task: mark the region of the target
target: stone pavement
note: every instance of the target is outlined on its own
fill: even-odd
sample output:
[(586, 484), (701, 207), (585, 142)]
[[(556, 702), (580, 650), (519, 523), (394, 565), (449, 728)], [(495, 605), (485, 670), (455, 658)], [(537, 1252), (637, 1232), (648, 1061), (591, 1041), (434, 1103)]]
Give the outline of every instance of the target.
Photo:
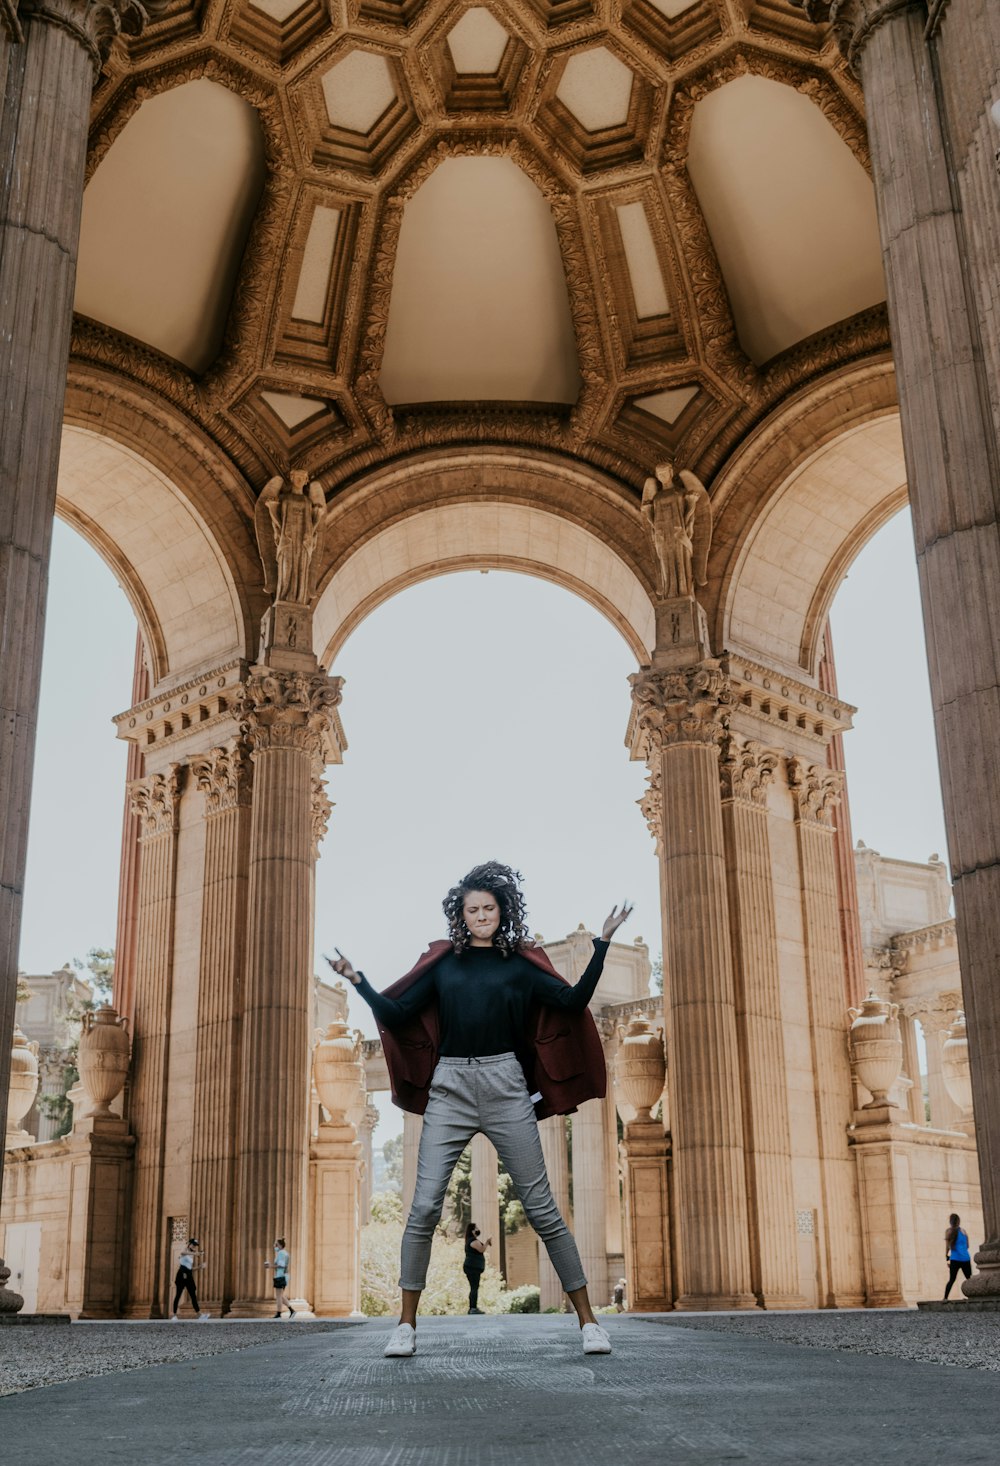
[[(1000, 1384), (995, 1373), (823, 1350), (662, 1325), (626, 1316), (609, 1320), (615, 1350), (611, 1356), (583, 1357), (576, 1328), (567, 1317), (422, 1319), (416, 1358), (390, 1362), (381, 1357), (388, 1319), (320, 1334), (286, 1328), (245, 1350), (40, 1388), (0, 1400), (0, 1425), (19, 1466), (138, 1462), (149, 1466), (442, 1466), (587, 1466), (591, 1463), (668, 1463), (672, 1466), (709, 1466), (729, 1462), (837, 1466), (877, 1460), (880, 1466), (996, 1462)], [(30, 1330), (18, 1331), (30, 1348)]]

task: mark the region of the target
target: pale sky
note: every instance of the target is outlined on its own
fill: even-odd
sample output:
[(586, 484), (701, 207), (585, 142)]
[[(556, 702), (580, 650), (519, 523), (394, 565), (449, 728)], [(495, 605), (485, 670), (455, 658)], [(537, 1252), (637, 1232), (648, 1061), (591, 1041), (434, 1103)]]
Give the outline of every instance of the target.
[[(643, 769), (630, 762), (624, 744), (633, 656), (618, 632), (590, 605), (548, 582), (496, 571), (443, 576), (406, 591), (375, 611), (351, 636), (335, 669), (347, 679), (341, 711), (349, 745), (343, 765), (328, 770), (328, 791), (335, 805), (317, 875), (317, 955), (336, 944), (381, 987), (408, 968), (428, 940), (443, 934), (442, 896), (471, 865), (493, 857), (515, 865), (524, 873), (532, 931), (554, 941), (583, 922), (595, 931), (612, 904), (628, 896), (636, 907), (621, 939), (644, 936), (654, 957), (660, 950), (657, 873), (652, 843), (635, 803), (644, 789)], [(75, 531), (56, 523), (21, 947), (21, 967), (41, 973), (114, 940), (125, 756), (109, 718), (129, 705), (136, 622), (112, 574)], [(857, 558), (834, 606), (833, 629), (841, 696), (860, 707), (846, 751), (853, 833), (887, 855), (916, 860), (946, 852), (909, 515), (903, 512)], [(377, 1142), (400, 1127), (385, 1096)], [(373, 1034), (367, 1006), (352, 996), (351, 1021)]]

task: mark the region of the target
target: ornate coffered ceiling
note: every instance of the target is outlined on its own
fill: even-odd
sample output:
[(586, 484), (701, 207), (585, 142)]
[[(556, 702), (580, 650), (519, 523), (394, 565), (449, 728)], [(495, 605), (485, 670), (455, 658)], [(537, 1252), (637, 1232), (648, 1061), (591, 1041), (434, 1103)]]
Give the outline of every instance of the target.
[(329, 496), (366, 469), (416, 448), (490, 441), (570, 451), (636, 487), (655, 458), (671, 453), (710, 479), (754, 425), (808, 382), (887, 351), (883, 291), (859, 91), (834, 47), (785, 0), (498, 0), (478, 5), (429, 0), (175, 0), (138, 40), (119, 42), (95, 94), (78, 285), (73, 370), (165, 406), (216, 444), (252, 490), (293, 461), (321, 479)]

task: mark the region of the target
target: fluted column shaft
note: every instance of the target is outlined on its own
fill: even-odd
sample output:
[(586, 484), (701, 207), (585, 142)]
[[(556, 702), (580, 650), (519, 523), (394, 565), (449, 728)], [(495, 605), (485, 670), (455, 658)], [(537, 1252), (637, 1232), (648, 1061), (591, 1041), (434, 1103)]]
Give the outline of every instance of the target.
[(572, 1117), (572, 1168), (574, 1211), (574, 1233), (592, 1302), (598, 1306), (608, 1303), (606, 1208), (607, 1175), (606, 1170), (605, 1113), (603, 1100), (592, 1099), (581, 1105)]
[(323, 676), (256, 668), (246, 683), (245, 726), (254, 746), (250, 836), (247, 956), (241, 1043), (234, 1313), (243, 1316), (265, 1315), (271, 1308), (270, 1287), (263, 1264), (276, 1237), (283, 1236), (292, 1255), (292, 1293), (301, 1288), (307, 1265), (305, 1242), (309, 1128), (313, 870), (315, 844), (312, 798), (330, 733), (330, 718), (340, 696), (340, 681)]
[(729, 737), (723, 750), (723, 821), (726, 844), (736, 998), (736, 1020), (743, 1088), (744, 1128), (752, 1287), (760, 1305), (773, 1308), (806, 1306), (799, 1289), (795, 1212), (772, 864), (768, 827), (767, 788), (779, 763), (778, 754), (753, 741), (741, 743)]
[[(676, 1243), (681, 1293), (676, 1307), (694, 1309), (752, 1307), (742, 1112), (718, 745), (728, 724), (729, 682), (715, 661), (707, 661), (680, 672), (644, 671), (633, 678), (633, 749), (643, 750), (651, 769), (651, 789), (659, 789), (662, 807), (659, 844), (663, 866), (665, 968), (669, 978), (667, 1031), (677, 1228)], [(705, 1235), (713, 1238), (711, 1247), (701, 1244)]]
[(823, 1242), (824, 1270), (821, 1292), (822, 1307), (859, 1306), (864, 1300), (856, 1167), (848, 1147), (848, 1127), (852, 1121), (852, 1086), (848, 1049), (838, 891), (834, 847), (833, 813), (842, 781), (838, 772), (797, 759), (789, 760), (789, 778), (793, 794), (801, 892), (807, 990), (823, 1212), (820, 1225)]
[(911, 1122), (922, 1125), (926, 1124), (926, 1120), (919, 1059), (916, 1037), (915, 1022), (912, 1017), (900, 1014), (899, 1021), (903, 1047), (903, 1072), (911, 1082), (911, 1086), (907, 1093), (907, 1107)]
[[(567, 1223), (572, 1226), (569, 1202), (569, 1168), (565, 1117), (558, 1115), (542, 1120), (538, 1126), (543, 1155), (553, 1197)], [(564, 1295), (562, 1285), (552, 1265), (544, 1245), (540, 1239), (537, 1243), (540, 1291), (540, 1310), (563, 1307)]]
[(136, 984), (134, 1004), (130, 1122), (136, 1140), (127, 1313), (133, 1317), (161, 1317), (166, 1311), (167, 1226), (163, 1211), (163, 1187), (175, 916), (177, 829), (180, 777), (176, 765), (168, 773), (149, 776), (132, 786), (132, 806), (141, 823), (141, 853), (137, 921)]
[(248, 866), (250, 839), (250, 786), (248, 753), (238, 740), (191, 760), (192, 773), (206, 798), (204, 890), (201, 931), (191, 1172), (190, 1226), (200, 1239), (207, 1263), (198, 1290), (207, 1308), (214, 1312), (227, 1309), (234, 1295), (233, 1263), (236, 1137), (240, 1098), (242, 999), (246, 959)]
[(968, 1295), (1000, 1295), (1000, 986), (997, 982), (996, 912), (1000, 909), (1000, 628), (1000, 267), (997, 245), (1000, 217), (995, 158), (997, 135), (990, 117), (1000, 59), (1000, 7), (989, 3), (937, 7), (930, 25), (925, 1), (804, 0), (814, 20), (835, 18), (839, 39), (863, 82), (909, 487), (919, 568), (965, 1005), (986, 1233), (977, 1262), (983, 1271), (962, 1287)]
[(402, 1212), (404, 1223), (408, 1216), (415, 1192), (419, 1146), (423, 1122), (422, 1116), (404, 1112), (403, 1121), (402, 1199)]
[(0, 729), (0, 1024), (0, 1134), (5, 1125), (49, 560), (65, 390), (92, 86), (101, 57), (95, 8), (81, 0), (55, 0), (39, 14), (30, 0), (22, 0), (17, 21), (6, 22), (19, 39), (0, 26), (0, 377), (3, 410), (0, 414)]
[(606, 1209), (605, 1226), (605, 1242), (607, 1256), (620, 1256), (624, 1249), (623, 1220), (623, 1205), (619, 1171), (619, 1145), (618, 1141), (617, 1112), (611, 1081), (604, 1102), (604, 1128), (606, 1185), (605, 1190)]

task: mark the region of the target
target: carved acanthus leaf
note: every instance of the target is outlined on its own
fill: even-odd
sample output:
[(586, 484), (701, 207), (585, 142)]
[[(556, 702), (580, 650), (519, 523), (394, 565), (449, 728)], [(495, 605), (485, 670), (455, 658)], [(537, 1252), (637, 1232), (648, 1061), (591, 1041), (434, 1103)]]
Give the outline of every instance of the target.
[(663, 846), (663, 805), (662, 774), (659, 759), (653, 759), (648, 766), (647, 788), (644, 794), (637, 802), (654, 842), (657, 855), (661, 855)]
[(245, 685), (240, 730), (251, 742), (255, 752), (277, 747), (296, 748), (310, 753), (320, 766), (331, 760), (334, 753), (337, 727), (335, 711), (341, 700), (343, 679), (320, 673), (308, 674), (267, 669), (252, 672)]
[(204, 755), (190, 757), (189, 766), (198, 786), (206, 796), (206, 814), (211, 815), (249, 803), (252, 787), (252, 767), (249, 747), (243, 739), (233, 739), (227, 745), (214, 748)]
[(323, 840), (327, 833), (330, 816), (334, 806), (326, 791), (326, 782), (320, 779), (314, 782), (311, 798), (311, 817), (314, 846), (314, 855), (318, 858)]
[(96, 78), (100, 72), (118, 35), (138, 36), (150, 19), (166, 8), (168, 0), (100, 0), (21, 0), (20, 15), (24, 18), (33, 18), (58, 28), (74, 36), (91, 58)]
[(678, 672), (647, 669), (630, 677), (637, 725), (649, 752), (654, 748), (683, 743), (718, 744), (728, 731), (729, 708), (733, 700), (730, 681), (717, 660), (709, 659)]
[(723, 741), (720, 760), (720, 771), (723, 799), (743, 802), (759, 807), (766, 806), (768, 788), (780, 763), (780, 754), (756, 740), (742, 740), (728, 734)]
[(895, 16), (909, 10), (925, 10), (925, 0), (788, 0), (793, 7), (804, 10), (808, 19), (817, 24), (829, 24), (845, 58), (854, 68), (867, 40), (876, 30)]
[(181, 764), (175, 763), (170, 766), (167, 772), (154, 774), (132, 782), (129, 787), (131, 813), (140, 820), (140, 839), (145, 840), (160, 835), (176, 832), (181, 789)]
[(788, 761), (788, 779), (794, 802), (796, 820), (832, 829), (834, 810), (841, 801), (844, 784), (843, 772), (823, 765), (812, 764), (799, 756)]

